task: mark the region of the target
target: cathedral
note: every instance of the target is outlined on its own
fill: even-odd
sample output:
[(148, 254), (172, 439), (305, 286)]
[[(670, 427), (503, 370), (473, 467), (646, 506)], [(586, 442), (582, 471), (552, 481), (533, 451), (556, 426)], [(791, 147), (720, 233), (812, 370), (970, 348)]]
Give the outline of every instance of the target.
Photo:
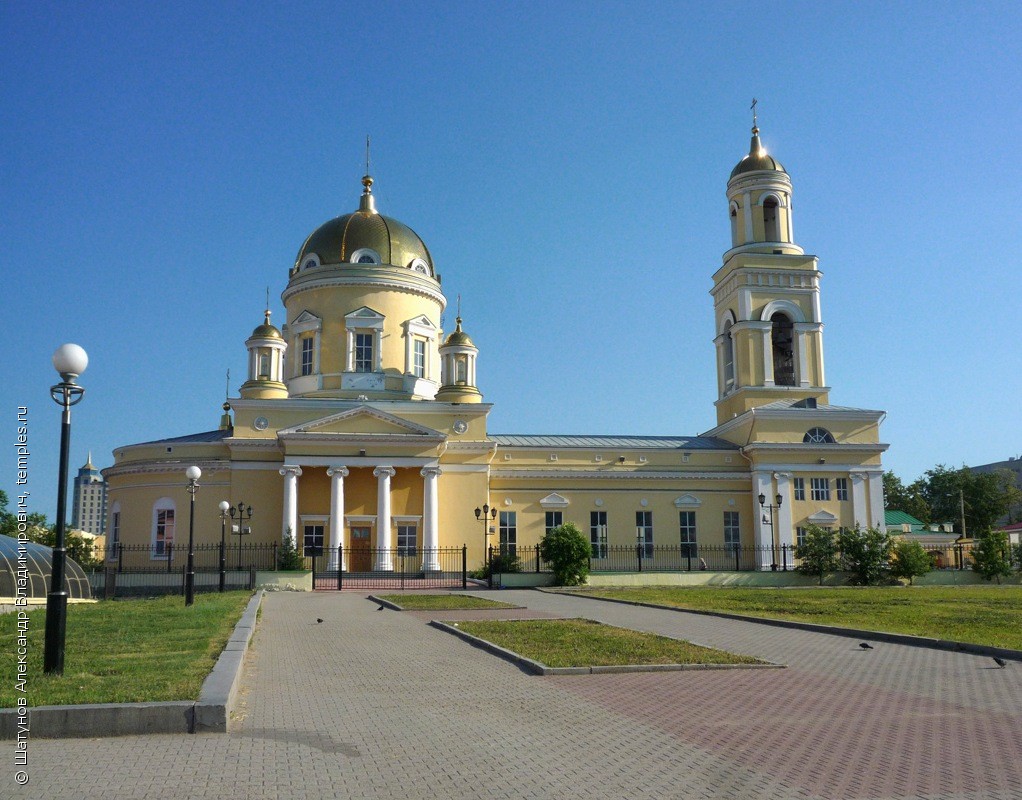
[(299, 551), (325, 547), (336, 571), (392, 571), (392, 553), (414, 554), (423, 574), (441, 570), (436, 553), (465, 543), (470, 566), (483, 561), (485, 544), (531, 548), (552, 527), (570, 521), (591, 536), (594, 562), (615, 545), (710, 547), (739, 546), (757, 554), (754, 569), (776, 569), (776, 547), (795, 544), (807, 527), (883, 526), (881, 411), (831, 405), (825, 374), (818, 260), (795, 243), (792, 213), (792, 182), (786, 169), (764, 149), (754, 125), (749, 153), (732, 169), (725, 188), (732, 241), (712, 279), (714, 356), (717, 368), (716, 427), (699, 436), (499, 435), (486, 429), (490, 404), (476, 375), (481, 354), (458, 316), (453, 332), (440, 330), (441, 315), (448, 302), (428, 247), (412, 228), (379, 212), (367, 174), (356, 210), (321, 224), (301, 244), (281, 295), (286, 317), (278, 329), (268, 312), (246, 341), (249, 372), (236, 397), (228, 398), (218, 430), (118, 447), (107, 470), (107, 540), (147, 548), (154, 566), (187, 537), (187, 466), (197, 465), (203, 473), (195, 500), (195, 541), (208, 545), (221, 539), (220, 502), (253, 506), (248, 543), (293, 542)]

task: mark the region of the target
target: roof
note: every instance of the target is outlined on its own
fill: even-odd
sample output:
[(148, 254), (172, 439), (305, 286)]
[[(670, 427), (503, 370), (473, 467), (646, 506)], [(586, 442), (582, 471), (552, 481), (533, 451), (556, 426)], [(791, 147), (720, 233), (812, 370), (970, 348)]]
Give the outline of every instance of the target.
[(743, 157), (741, 161), (732, 170), (729, 180), (745, 173), (759, 171), (771, 171), (787, 173), (779, 161), (768, 155), (766, 151), (762, 146), (759, 136), (759, 129), (755, 126), (752, 131), (752, 135), (749, 154)]
[(922, 526), (924, 523), (911, 515), (905, 512), (898, 510), (885, 510), (885, 525), (902, 525), (906, 524)]
[(762, 410), (766, 409), (775, 410), (792, 410), (812, 412), (822, 411), (833, 412), (847, 412), (870, 413), (874, 410), (855, 407), (840, 406), (829, 404), (818, 404), (814, 407), (806, 406), (804, 400), (793, 401), (791, 400), (779, 400), (756, 407), (756, 410)]
[(132, 446), (138, 446), (171, 444), (212, 443), (219, 442), (231, 435), (230, 430), (220, 429), (210, 431), (169, 438), (139, 443)]
[(637, 449), (721, 450), (738, 450), (737, 446), (720, 438), (701, 436), (642, 436), (620, 435), (540, 435), (492, 434), (487, 438), (501, 446), (516, 447), (597, 448), (607, 447)]

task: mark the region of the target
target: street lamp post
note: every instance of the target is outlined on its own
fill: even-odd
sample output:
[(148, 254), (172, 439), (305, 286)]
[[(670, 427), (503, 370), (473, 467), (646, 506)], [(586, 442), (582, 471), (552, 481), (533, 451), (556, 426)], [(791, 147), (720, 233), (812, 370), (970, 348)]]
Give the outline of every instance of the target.
[(198, 480), (201, 476), (201, 471), (199, 467), (193, 465), (188, 467), (185, 474), (189, 482), (186, 488), (190, 495), (190, 512), (188, 550), (185, 587), (185, 605), (190, 607), (194, 602), (194, 528), (195, 506), (195, 495), (199, 487)]
[(483, 562), (485, 567), (487, 563), (487, 552), (488, 536), (491, 535), (488, 527), (491, 521), (495, 519), (497, 515), (497, 511), (496, 506), (492, 508), (485, 502), (481, 508), (477, 507), (474, 511), (476, 518), (482, 522), (484, 535), (483, 544)]
[(225, 500), (220, 502), (219, 507), (222, 525), (220, 549), (219, 554), (219, 592), (223, 593), (225, 591), (226, 575), (226, 521), (230, 507), (230, 503)]
[(759, 503), (762, 509), (769, 512), (769, 516), (763, 519), (764, 524), (771, 527), (771, 543), (772, 559), (771, 570), (776, 572), (778, 567), (777, 563), (776, 552), (777, 543), (776, 536), (777, 534), (775, 512), (779, 511), (782, 503), (782, 496), (779, 492), (775, 497), (775, 504), (765, 504), (766, 496), (761, 493), (758, 497)]
[[(253, 511), (251, 506), (246, 506), (244, 502), (240, 501), (236, 507), (230, 507), (229, 512), (232, 522), (232, 534), (238, 535), (238, 561), (237, 568), (241, 570), (242, 564), (242, 536), (247, 535), (251, 530), (245, 530), (244, 522), (252, 518)], [(233, 525), (236, 520), (237, 525)]]
[(44, 651), (44, 671), (48, 674), (63, 675), (66, 622), (67, 594), (64, 580), (66, 548), (65, 543), (65, 526), (67, 483), (71, 420), (70, 407), (80, 402), (85, 390), (74, 381), (88, 366), (88, 358), (84, 349), (75, 344), (68, 343), (61, 346), (56, 350), (52, 358), (54, 367), (63, 380), (50, 388), (51, 398), (63, 408), (60, 446), (55, 544), (52, 552), (50, 588), (47, 598)]

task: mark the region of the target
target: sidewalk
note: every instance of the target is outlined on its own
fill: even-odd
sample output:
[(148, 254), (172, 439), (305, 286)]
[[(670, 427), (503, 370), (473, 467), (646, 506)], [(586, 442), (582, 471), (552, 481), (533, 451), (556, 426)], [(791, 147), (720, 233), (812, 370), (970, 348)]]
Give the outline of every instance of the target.
[(422, 614), (377, 611), (376, 604), (354, 594), (276, 593), (267, 595), (243, 680), (239, 714), (230, 734), (29, 742), (28, 786), (14, 786), (14, 745), (3, 745), (0, 798), (428, 798), (909, 798), (1022, 800), (1022, 674), (1017, 664), (999, 671), (988, 658), (889, 644), (862, 653), (853, 639), (528, 591), (503, 591), (489, 595), (528, 607), (521, 615), (579, 616), (671, 635), (788, 664), (787, 670), (663, 673), (537, 678), (425, 624)]

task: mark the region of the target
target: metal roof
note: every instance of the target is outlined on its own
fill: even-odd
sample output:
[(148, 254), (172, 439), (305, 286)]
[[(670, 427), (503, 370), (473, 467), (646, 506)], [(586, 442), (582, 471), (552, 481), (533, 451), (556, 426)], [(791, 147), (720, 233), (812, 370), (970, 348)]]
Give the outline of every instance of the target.
[(139, 446), (169, 444), (212, 443), (219, 442), (231, 435), (231, 430), (219, 429), (200, 433), (196, 433), (178, 437), (168, 438), (139, 443), (131, 446)]
[(701, 436), (639, 436), (617, 435), (539, 435), (491, 434), (488, 438), (499, 445), (506, 447), (557, 448), (602, 448), (704, 450), (738, 450), (737, 446), (720, 438)]
[(779, 400), (761, 406), (757, 406), (755, 410), (791, 410), (812, 412), (819, 411), (844, 412), (869, 412), (873, 410), (867, 409), (827, 404), (819, 404), (814, 407), (808, 407), (804, 405), (802, 401)]

